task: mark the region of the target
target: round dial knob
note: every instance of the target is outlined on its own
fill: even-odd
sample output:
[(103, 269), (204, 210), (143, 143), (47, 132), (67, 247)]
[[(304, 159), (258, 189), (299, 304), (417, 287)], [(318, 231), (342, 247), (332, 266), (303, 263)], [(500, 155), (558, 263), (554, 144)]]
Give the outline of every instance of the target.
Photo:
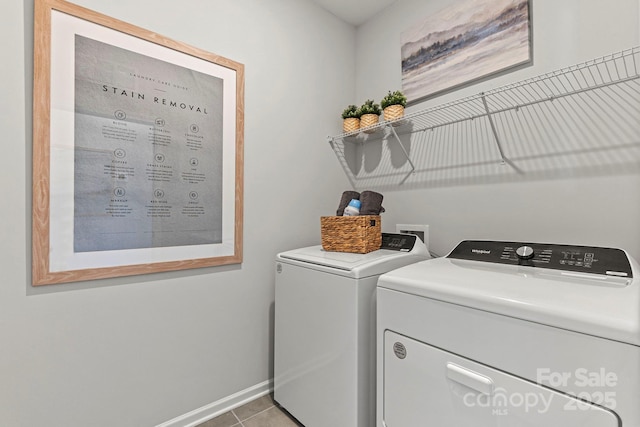
[(521, 259), (529, 259), (533, 258), (534, 254), (534, 251), (532, 247), (528, 246), (522, 246), (516, 249), (516, 255)]

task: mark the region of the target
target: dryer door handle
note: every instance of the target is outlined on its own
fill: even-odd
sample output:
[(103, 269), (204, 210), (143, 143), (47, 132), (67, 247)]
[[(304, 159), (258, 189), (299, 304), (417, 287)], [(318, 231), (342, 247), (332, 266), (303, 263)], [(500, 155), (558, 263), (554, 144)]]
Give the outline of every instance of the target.
[(447, 377), (452, 380), (485, 395), (491, 395), (493, 392), (493, 383), (492, 379), (476, 372), (452, 363), (447, 363), (446, 367), (447, 369)]

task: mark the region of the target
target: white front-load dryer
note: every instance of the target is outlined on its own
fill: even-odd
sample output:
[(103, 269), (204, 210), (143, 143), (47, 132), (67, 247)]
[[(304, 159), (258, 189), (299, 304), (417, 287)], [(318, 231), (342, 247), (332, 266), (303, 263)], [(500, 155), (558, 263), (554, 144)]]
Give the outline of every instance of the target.
[(620, 249), (564, 245), (484, 241), (463, 241), (447, 257), (423, 261), (380, 276), (377, 292), (377, 427), (409, 427), (434, 425), (440, 427), (640, 427), (640, 295), (637, 263)]

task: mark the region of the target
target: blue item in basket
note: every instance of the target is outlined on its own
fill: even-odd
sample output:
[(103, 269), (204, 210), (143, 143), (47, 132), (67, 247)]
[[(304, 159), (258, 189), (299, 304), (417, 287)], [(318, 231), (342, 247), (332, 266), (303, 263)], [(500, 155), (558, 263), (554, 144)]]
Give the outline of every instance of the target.
[(349, 203), (349, 205), (345, 208), (344, 212), (344, 216), (358, 216), (360, 212), (361, 203), (360, 200), (354, 199), (352, 199)]

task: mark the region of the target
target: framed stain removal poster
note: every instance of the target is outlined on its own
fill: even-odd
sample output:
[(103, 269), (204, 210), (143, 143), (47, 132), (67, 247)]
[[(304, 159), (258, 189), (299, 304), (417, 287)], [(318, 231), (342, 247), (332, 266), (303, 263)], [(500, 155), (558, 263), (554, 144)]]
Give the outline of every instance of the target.
[(238, 263), (242, 260), (244, 80), (244, 65), (61, 0), (35, 0), (33, 178), (33, 285), (40, 285)]

